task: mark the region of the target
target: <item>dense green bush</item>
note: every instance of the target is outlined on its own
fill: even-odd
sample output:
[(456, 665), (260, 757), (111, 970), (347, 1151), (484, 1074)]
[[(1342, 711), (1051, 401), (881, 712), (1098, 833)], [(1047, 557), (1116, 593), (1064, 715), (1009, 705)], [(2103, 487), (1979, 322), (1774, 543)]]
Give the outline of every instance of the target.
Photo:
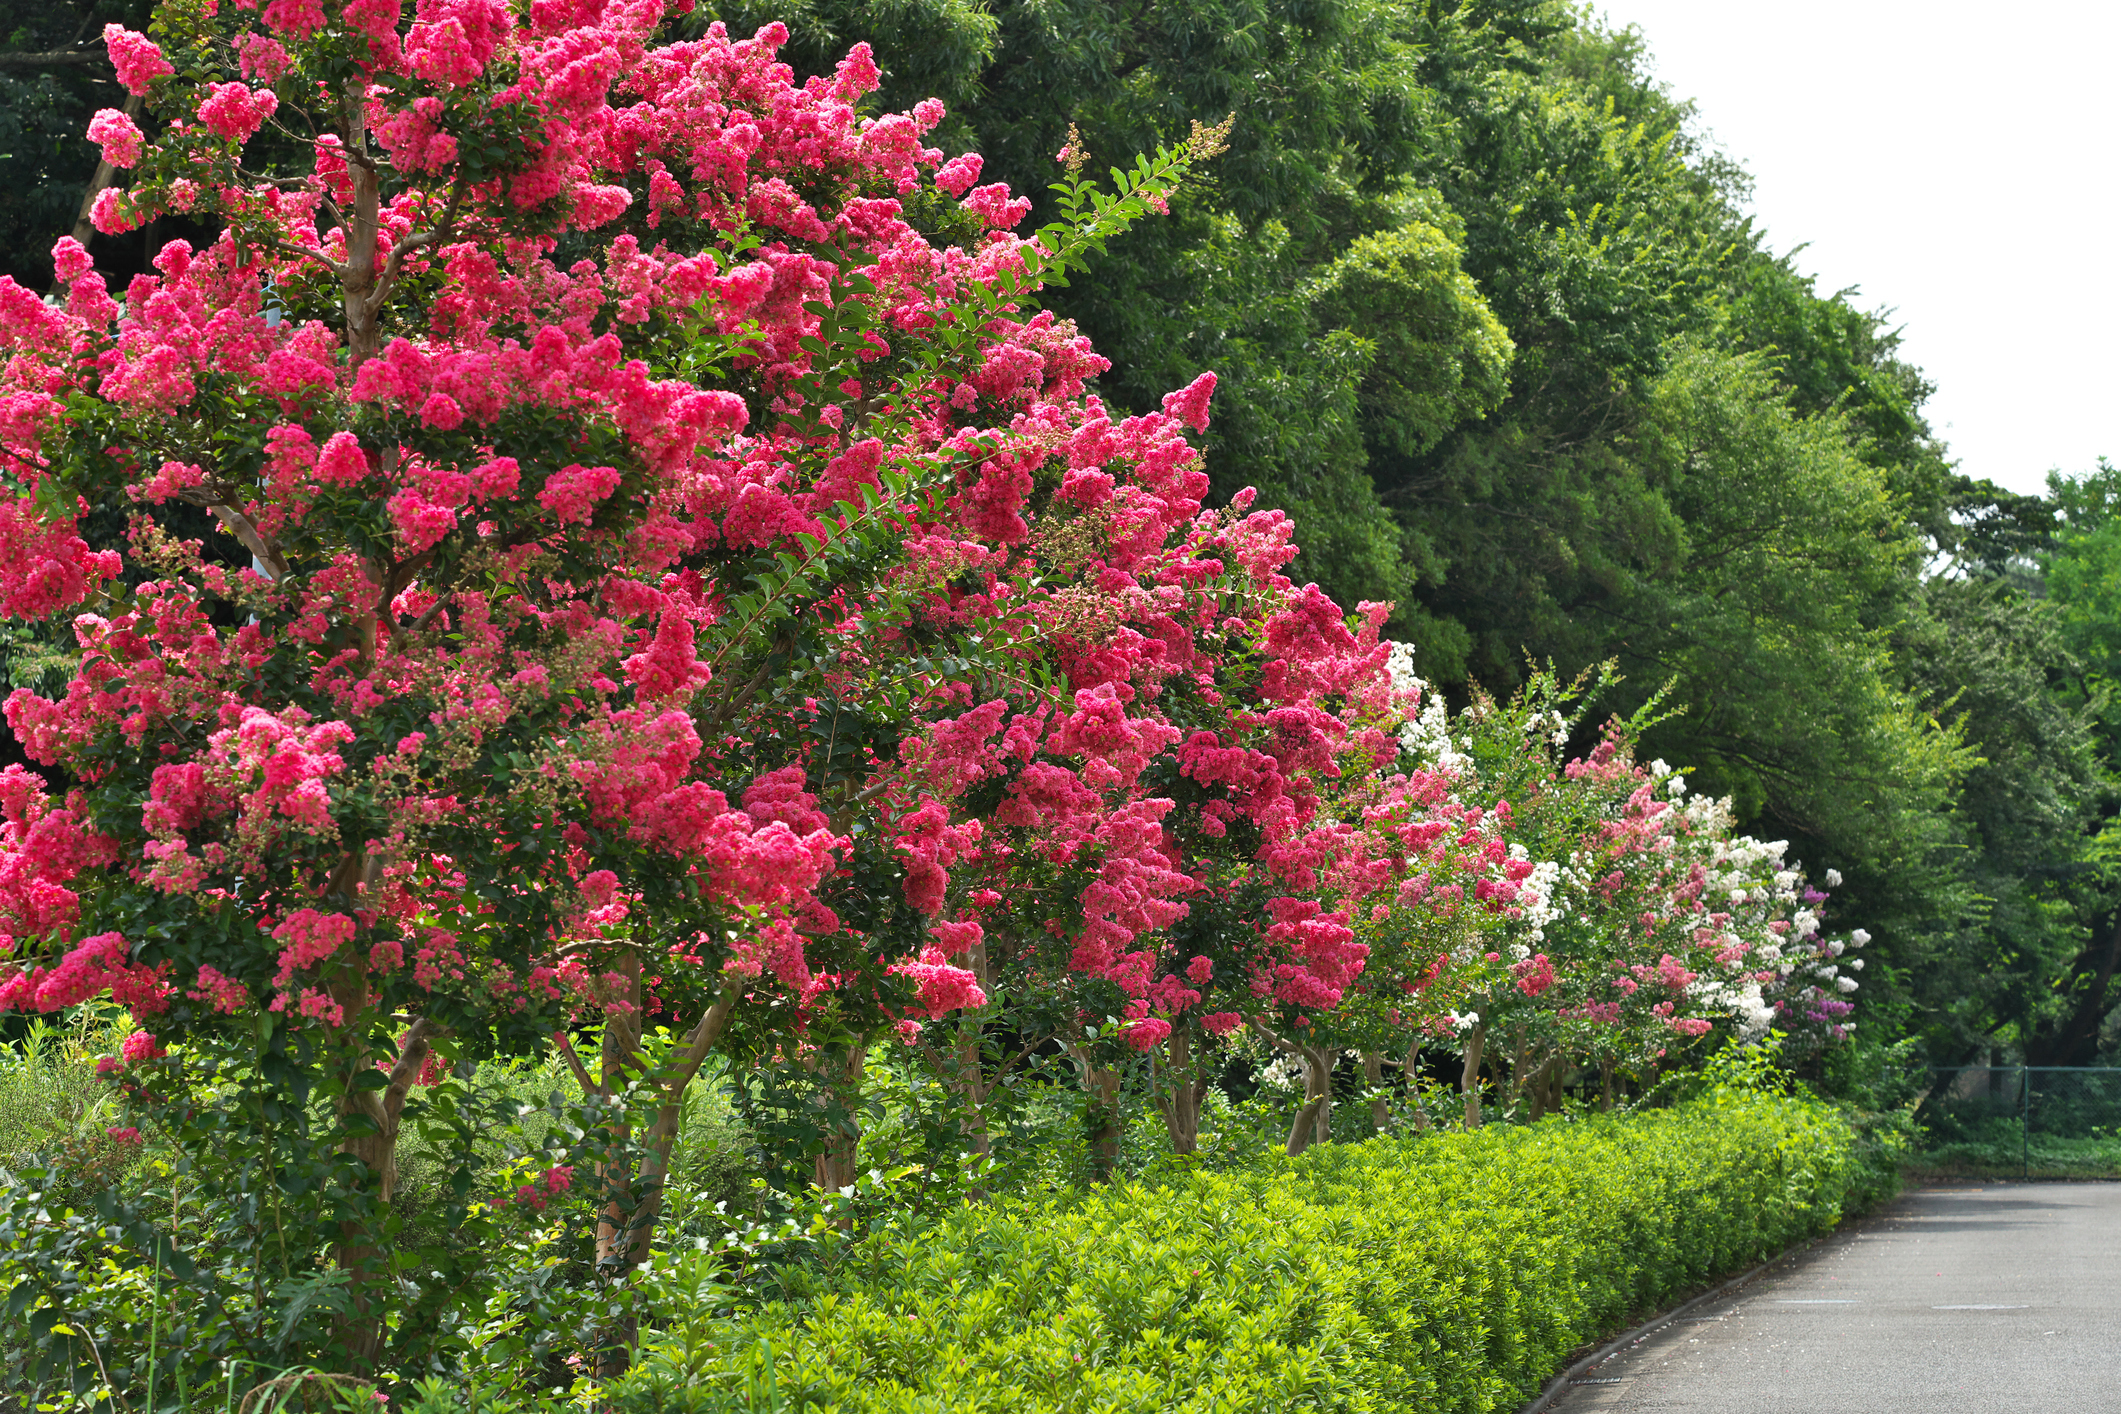
[(1835, 1110), (1816, 1102), (1720, 1087), (1669, 1110), (1318, 1149), (1235, 1172), (1194, 1172), (1164, 1184), (973, 1206), (924, 1229), (885, 1226), (788, 1280), (788, 1297), (744, 1314), (699, 1314), (646, 1339), (633, 1372), (603, 1392), (619, 1411), (828, 1410), (853, 1411), (1484, 1410), (1512, 1407), (1559, 1367), (1571, 1349), (1683, 1290), (1835, 1223), (1852, 1180), (1852, 1135)]

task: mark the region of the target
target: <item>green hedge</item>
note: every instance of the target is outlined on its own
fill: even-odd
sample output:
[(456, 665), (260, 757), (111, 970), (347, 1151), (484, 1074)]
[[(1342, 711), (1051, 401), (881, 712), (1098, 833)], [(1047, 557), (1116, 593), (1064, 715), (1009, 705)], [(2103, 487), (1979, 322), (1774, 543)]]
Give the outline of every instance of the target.
[(808, 1274), (787, 1300), (733, 1320), (703, 1315), (648, 1338), (632, 1373), (604, 1391), (621, 1414), (740, 1410), (1028, 1414), (1032, 1411), (1483, 1411), (1514, 1408), (1556, 1371), (1570, 1350), (1705, 1279), (1743, 1266), (1836, 1223), (1852, 1176), (1850, 1131), (1832, 1109), (1807, 1101), (1719, 1089), (1668, 1111), (1327, 1148), (1239, 1173), (1194, 1173), (1159, 1187), (1111, 1189), (1086, 1199), (1009, 1200), (969, 1209), (923, 1231), (883, 1230), (852, 1244), (828, 1272)]

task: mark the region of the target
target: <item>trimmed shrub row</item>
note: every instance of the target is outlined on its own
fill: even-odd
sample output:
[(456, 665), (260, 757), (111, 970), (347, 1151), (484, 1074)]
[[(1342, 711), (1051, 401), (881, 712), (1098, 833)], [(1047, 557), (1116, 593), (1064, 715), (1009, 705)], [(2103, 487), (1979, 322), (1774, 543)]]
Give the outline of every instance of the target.
[(1667, 1111), (1324, 1148), (1236, 1173), (1197, 1172), (1160, 1186), (1113, 1188), (1086, 1198), (1012, 1199), (967, 1209), (923, 1230), (882, 1229), (849, 1246), (828, 1270), (806, 1273), (787, 1299), (738, 1317), (684, 1319), (646, 1341), (632, 1372), (604, 1392), (623, 1414), (717, 1414), (724, 1410), (839, 1411), (843, 1414), (1112, 1414), (1116, 1411), (1484, 1411), (1515, 1408), (1580, 1345), (1709, 1277), (1743, 1266), (1837, 1222), (1854, 1173), (1850, 1131), (1834, 1111), (1815, 1102), (1721, 1088)]

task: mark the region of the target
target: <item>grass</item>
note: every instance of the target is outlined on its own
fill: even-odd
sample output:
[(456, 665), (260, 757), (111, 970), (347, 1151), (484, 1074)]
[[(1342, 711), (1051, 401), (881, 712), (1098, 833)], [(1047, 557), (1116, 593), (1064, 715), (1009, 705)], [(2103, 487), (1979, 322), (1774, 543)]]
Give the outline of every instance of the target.
[(2121, 1129), (2090, 1127), (2090, 1133), (2071, 1135), (2034, 1132), (2026, 1136), (2019, 1118), (1999, 1115), (1973, 1122), (1935, 1124), (1928, 1139), (1904, 1164), (1910, 1175), (2050, 1179), (2078, 1179), (2121, 1178)]

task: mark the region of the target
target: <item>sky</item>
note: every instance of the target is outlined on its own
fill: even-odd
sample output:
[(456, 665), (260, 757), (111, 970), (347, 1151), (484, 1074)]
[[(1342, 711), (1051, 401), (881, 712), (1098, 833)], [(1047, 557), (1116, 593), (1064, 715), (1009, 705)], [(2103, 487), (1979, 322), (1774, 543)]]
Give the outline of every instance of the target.
[(2050, 469), (2081, 473), (2103, 455), (2121, 463), (2121, 101), (2121, 4), (2025, 0), (2006, 6), (1943, 0), (1783, 0), (1771, 5), (1725, 0), (1593, 0), (1609, 21), (1644, 31), (1655, 76), (1698, 107), (1698, 127), (1753, 174), (1753, 213), (1776, 252), (1806, 245), (1796, 262), (1827, 292), (1855, 285), (1860, 307), (1887, 311), (1903, 332), (1903, 352), (1938, 388), (1924, 411), (1965, 473), (2019, 490), (2040, 490)]

